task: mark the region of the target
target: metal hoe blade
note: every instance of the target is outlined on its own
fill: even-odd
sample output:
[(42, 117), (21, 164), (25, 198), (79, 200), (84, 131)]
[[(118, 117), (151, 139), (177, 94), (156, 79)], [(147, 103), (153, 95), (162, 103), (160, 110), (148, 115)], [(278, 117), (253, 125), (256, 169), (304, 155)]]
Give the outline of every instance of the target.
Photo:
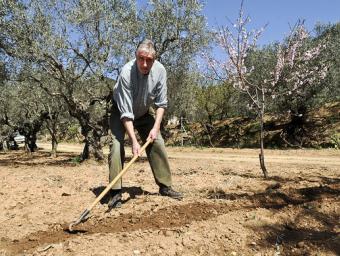
[(71, 223), (70, 224), (68, 230), (71, 232), (75, 231), (73, 230), (73, 226), (75, 226), (86, 221), (88, 221), (86, 220), (90, 217), (88, 216), (90, 212), (88, 209), (86, 209), (77, 220)]

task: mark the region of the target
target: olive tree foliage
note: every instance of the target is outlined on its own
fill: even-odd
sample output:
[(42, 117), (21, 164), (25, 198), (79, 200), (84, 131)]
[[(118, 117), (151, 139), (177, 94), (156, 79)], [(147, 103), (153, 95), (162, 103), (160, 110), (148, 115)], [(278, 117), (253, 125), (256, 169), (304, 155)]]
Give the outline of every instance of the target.
[(13, 128), (12, 123), (9, 117), (11, 116), (11, 106), (12, 108), (11, 99), (11, 90), (8, 90), (7, 86), (1, 83), (0, 88), (0, 149), (2, 145), (5, 145), (4, 149), (8, 149), (6, 147), (7, 146), (6, 141), (8, 141), (11, 135), (14, 131), (14, 126)]
[(10, 132), (9, 130), (8, 113), (8, 109), (9, 107), (7, 103), (8, 97), (8, 92), (6, 88), (5, 84), (8, 78), (8, 75), (6, 65), (6, 59), (8, 55), (7, 55), (6, 51), (8, 47), (8, 42), (7, 42), (5, 37), (2, 32), (3, 26), (3, 20), (5, 19), (6, 13), (3, 7), (3, 3), (0, 3), (0, 145), (1, 148), (2, 143), (6, 140)]
[(146, 8), (141, 11), (140, 16), (140, 29), (142, 32), (141, 36), (150, 38), (154, 41), (158, 59), (166, 66), (168, 77), (168, 96), (169, 100), (168, 115), (187, 116), (193, 115), (194, 109), (194, 82), (195, 78), (191, 75), (196, 71), (195, 58), (199, 52), (205, 48), (211, 38), (206, 24), (206, 20), (202, 12), (203, 4), (197, 0), (179, 0), (175, 1), (155, 0), (151, 0)]
[(317, 81), (324, 78), (327, 67), (322, 63), (315, 63), (315, 65), (310, 65), (319, 55), (324, 46), (321, 44), (308, 48), (309, 36), (302, 23), (298, 22), (292, 29), (287, 39), (282, 43), (278, 44), (276, 54), (276, 61), (273, 69), (266, 73), (260, 78), (254, 79), (254, 75), (257, 71), (257, 66), (247, 66), (247, 59), (249, 54), (257, 48), (257, 41), (264, 29), (254, 30), (249, 30), (248, 27), (250, 20), (249, 16), (245, 16), (243, 10), (243, 1), (242, 1), (238, 18), (236, 22), (230, 26), (223, 26), (218, 29), (215, 35), (216, 42), (226, 54), (226, 59), (222, 62), (213, 57), (206, 55), (208, 64), (215, 75), (214, 78), (222, 81), (228, 80), (238, 90), (246, 95), (250, 100), (249, 108), (253, 110), (257, 115), (260, 125), (260, 165), (265, 178), (269, 176), (265, 165), (264, 156), (264, 118), (267, 102), (267, 98), (285, 97), (289, 96), (293, 99), (305, 91), (304, 87), (311, 86)]
[[(107, 119), (109, 106), (112, 96), (112, 83), (110, 79), (122, 64), (131, 48), (128, 40), (134, 37), (135, 12), (132, 1), (89, 1), (85, 0), (73, 1), (45, 1), (35, 0), (22, 3), (10, 2), (8, 7), (11, 11), (13, 17), (6, 25), (7, 36), (14, 42), (15, 47), (11, 54), (21, 61), (30, 63), (33, 72), (26, 77), (37, 84), (51, 97), (59, 97), (66, 104), (69, 114), (78, 120), (85, 143), (84, 150), (82, 155), (83, 159), (94, 157), (99, 160), (103, 159), (102, 146), (100, 139), (107, 131)], [(96, 108), (102, 111), (95, 111), (97, 115), (92, 114)]]
[(41, 107), (41, 102), (40, 102), (43, 98), (40, 91), (35, 89), (32, 85), (24, 82), (25, 83), (14, 83), (17, 90), (12, 100), (15, 105), (12, 109), (13, 112), (11, 116), (11, 119), (15, 124), (16, 129), (23, 135), (25, 136), (25, 143), (26, 149), (30, 152), (34, 152), (37, 148), (36, 142), (37, 140), (37, 134), (40, 130), (43, 125), (44, 121), (47, 117), (47, 113)]
[(205, 42), (204, 35), (205, 27), (204, 18), (200, 13), (201, 5), (195, 1), (150, 1), (150, 7), (138, 12), (135, 1), (129, 0), (106, 1), (98, 0), (78, 0), (64, 1), (48, 0), (12, 1), (1, 2), (6, 18), (1, 20), (1, 38), (6, 38), (7, 46), (5, 50), (7, 55), (11, 56), (16, 64), (17, 74), (21, 72), (22, 67), (29, 66), (25, 71), (25, 76), (22, 82), (38, 85), (44, 92), (46, 98), (55, 99), (54, 104), (66, 106), (69, 115), (78, 120), (85, 143), (82, 158), (94, 157), (98, 159), (103, 159), (101, 138), (108, 133), (108, 119), (112, 98), (112, 91), (114, 80), (125, 62), (134, 57), (134, 52), (138, 42), (144, 37), (149, 37), (155, 41), (156, 48), (159, 53), (158, 57), (168, 69), (169, 79), (169, 99), (179, 99), (181, 84), (177, 79), (188, 70), (193, 56)]
[(234, 116), (235, 111), (235, 107), (239, 104), (234, 100), (237, 100), (237, 92), (231, 85), (226, 82), (213, 83), (209, 80), (203, 77), (202, 77), (195, 90), (195, 94), (199, 110), (196, 115), (196, 119), (209, 124), (211, 126), (213, 126), (213, 122), (217, 120), (222, 120), (228, 117)]
[(42, 93), (46, 95), (45, 99), (49, 100), (41, 102), (44, 113), (45, 111), (44, 127), (48, 132), (50, 136), (52, 145), (51, 154), (53, 157), (57, 157), (57, 150), (59, 142), (64, 138), (65, 138), (68, 131), (68, 128), (72, 122), (72, 120), (67, 110), (67, 106), (61, 102), (62, 99), (55, 97), (50, 97), (44, 92)]
[(7, 73), (5, 65), (6, 64), (0, 61), (0, 86), (2, 86), (7, 79)]
[(327, 42), (327, 49), (321, 53), (320, 57), (323, 61), (327, 62), (329, 67), (326, 78), (321, 82), (319, 87), (321, 92), (314, 100), (313, 102), (317, 107), (320, 103), (329, 102), (340, 101), (340, 68), (339, 70), (340, 64), (340, 22), (336, 22), (338, 23), (325, 25), (319, 24), (315, 27), (316, 35), (315, 39), (315, 43), (326, 40)]
[(36, 134), (41, 127), (44, 119), (43, 114), (38, 108), (39, 108), (36, 104), (32, 105), (33, 101), (28, 100), (33, 96), (37, 96), (30, 90), (26, 91), (27, 88), (21, 84), (11, 82), (7, 82), (2, 88), (0, 95), (1, 101), (0, 105), (1, 133), (3, 140), (7, 140), (13, 139), (13, 133), (18, 130), (23, 136), (24, 134), (26, 139), (25, 144), (26, 148), (29, 152), (33, 152), (36, 148)]
[[(25, 93), (29, 108), (33, 112), (34, 108), (39, 110), (35, 112), (39, 112), (43, 122), (40, 128), (44, 128), (48, 133), (50, 137), (52, 146), (51, 150), (51, 154), (53, 157), (57, 157), (57, 150), (59, 141), (66, 137), (68, 130), (69, 126), (74, 123), (74, 119), (69, 114), (67, 105), (64, 102), (62, 98), (58, 97), (54, 97), (48, 93), (45, 89), (41, 88), (40, 84), (30, 80), (30, 84), (26, 85), (24, 81), (22, 90), (27, 90), (23, 93)], [(55, 81), (48, 77), (42, 78), (42, 75), (41, 78), (45, 80), (45, 83), (52, 87), (57, 86)], [(35, 104), (36, 106), (30, 107), (31, 104)], [(35, 116), (39, 117), (38, 115)]]
[[(49, 131), (55, 131), (51, 134), (52, 142), (52, 154), (55, 155), (56, 151), (56, 147), (55, 138), (58, 138), (60, 127), (65, 127), (69, 119), (62, 103), (55, 104), (54, 102), (59, 98), (49, 96), (36, 84), (27, 78), (32, 74), (27, 72), (29, 70), (35, 70), (31, 63), (23, 61), (17, 58), (14, 41), (3, 33), (1, 43), (0, 56), (3, 61), (1, 67), (4, 67), (1, 78), (0, 109), (1, 109), (0, 120), (1, 125), (0, 129), (2, 140), (8, 140), (12, 139), (13, 134), (16, 130), (25, 136), (25, 149), (32, 153), (37, 147), (36, 143), (37, 135), (43, 125), (47, 127)], [(67, 117), (67, 122), (63, 123), (55, 121), (57, 113)], [(13, 11), (9, 9), (6, 16), (4, 11), (1, 16), (6, 19), (11, 20)], [(0, 26), (5, 27), (6, 24), (2, 18)], [(50, 129), (53, 123), (54, 129)]]

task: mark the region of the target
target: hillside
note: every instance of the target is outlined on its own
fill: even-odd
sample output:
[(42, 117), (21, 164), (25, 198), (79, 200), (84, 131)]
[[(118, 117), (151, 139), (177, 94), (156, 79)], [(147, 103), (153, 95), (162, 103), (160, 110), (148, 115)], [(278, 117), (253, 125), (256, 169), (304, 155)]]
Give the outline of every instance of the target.
[[(275, 148), (297, 148), (301, 147), (310, 148), (340, 148), (340, 101), (309, 112), (306, 116), (302, 117), (291, 118), (288, 114), (283, 116), (271, 116), (267, 115), (265, 118), (265, 143), (266, 147)], [(186, 134), (181, 127), (167, 127), (167, 144), (172, 145), (191, 145), (200, 146), (223, 147), (246, 148), (258, 147), (260, 130), (259, 123), (255, 118), (245, 118), (240, 117), (236, 118), (231, 118), (220, 121), (216, 121), (211, 124), (203, 123), (187, 124), (185, 127)]]

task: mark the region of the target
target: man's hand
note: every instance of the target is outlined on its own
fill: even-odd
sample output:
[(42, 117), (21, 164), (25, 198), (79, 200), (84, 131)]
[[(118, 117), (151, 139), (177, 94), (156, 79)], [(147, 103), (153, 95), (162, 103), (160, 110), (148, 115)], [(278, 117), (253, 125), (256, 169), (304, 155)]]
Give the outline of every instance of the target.
[(160, 127), (161, 123), (164, 113), (164, 108), (158, 108), (156, 111), (156, 113), (155, 122), (153, 127), (150, 131), (149, 134), (148, 139), (155, 140), (157, 137), (160, 131)]
[(134, 157), (137, 156), (141, 156), (141, 147), (137, 140), (133, 142), (132, 145), (132, 153)]
[(140, 144), (139, 144), (134, 131), (133, 121), (127, 118), (123, 118), (122, 121), (125, 128), (127, 132), (132, 143), (132, 153), (134, 157), (136, 156), (140, 156), (141, 154), (141, 148)]
[(159, 131), (160, 130), (156, 128), (152, 128), (154, 129), (151, 129), (149, 134), (148, 139), (150, 138), (151, 140), (155, 140), (157, 138)]

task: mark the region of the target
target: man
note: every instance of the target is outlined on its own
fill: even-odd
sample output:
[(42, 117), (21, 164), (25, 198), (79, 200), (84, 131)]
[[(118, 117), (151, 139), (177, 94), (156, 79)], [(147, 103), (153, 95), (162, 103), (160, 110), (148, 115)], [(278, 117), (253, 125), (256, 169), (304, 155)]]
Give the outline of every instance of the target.
[[(109, 158), (109, 181), (111, 182), (122, 169), (125, 155), (124, 150), (124, 136), (126, 131), (132, 144), (132, 152), (134, 156), (140, 155), (141, 146), (137, 140), (135, 130), (136, 129), (144, 144), (148, 138), (154, 141), (146, 149), (147, 156), (156, 182), (159, 187), (159, 193), (164, 196), (168, 196), (177, 199), (182, 199), (182, 194), (173, 190), (170, 169), (163, 139), (160, 133), (160, 126), (167, 104), (167, 100), (166, 71), (163, 65), (155, 59), (156, 55), (155, 49), (151, 40), (144, 40), (138, 46), (135, 54), (136, 58), (124, 65), (114, 89), (113, 98), (114, 101), (110, 119), (110, 127), (113, 137), (113, 143), (111, 147)], [(122, 182), (120, 179), (113, 187), (111, 191), (111, 198), (108, 204), (109, 208), (121, 206), (121, 192)], [(156, 108), (155, 118), (150, 110), (151, 105)]]

